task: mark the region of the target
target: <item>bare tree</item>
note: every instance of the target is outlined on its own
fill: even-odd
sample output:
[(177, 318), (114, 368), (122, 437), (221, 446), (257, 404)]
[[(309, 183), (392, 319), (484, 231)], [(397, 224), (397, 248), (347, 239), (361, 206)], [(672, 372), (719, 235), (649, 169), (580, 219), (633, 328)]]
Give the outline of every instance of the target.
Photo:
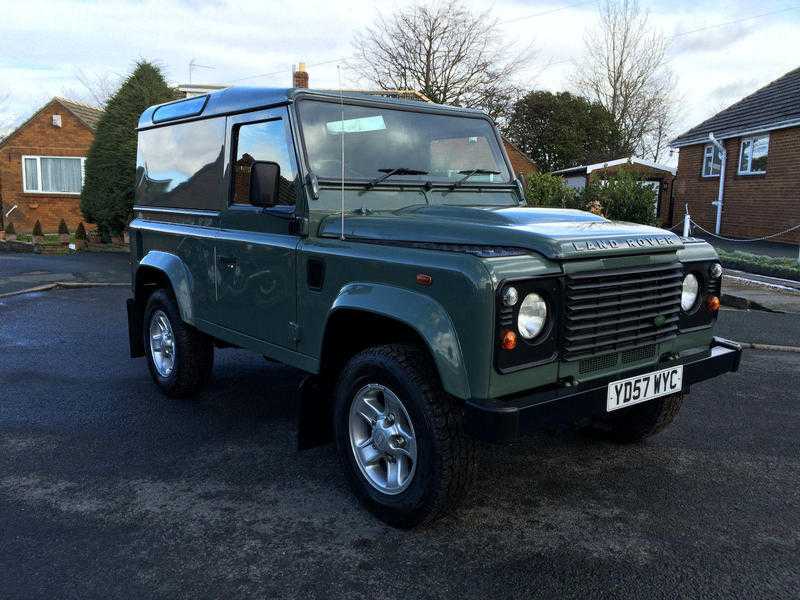
[(64, 96), (99, 109), (104, 109), (108, 101), (116, 92), (121, 84), (121, 77), (108, 73), (104, 73), (97, 75), (90, 75), (78, 67), (74, 74), (82, 89), (78, 91), (72, 88), (66, 89), (62, 92)]
[(490, 17), (489, 12), (474, 13), (463, 6), (460, 0), (449, 0), (438, 4), (419, 3), (386, 17), (379, 15), (374, 25), (356, 35), (353, 43), (356, 55), (353, 67), (363, 78), (382, 89), (416, 89), (435, 102), (483, 109), (496, 117), (503, 114), (517, 96), (518, 91), (514, 83), (514, 74), (533, 58), (532, 46), (516, 51), (515, 44), (504, 41), (497, 20)]
[(663, 153), (675, 122), (674, 108), (675, 104), (671, 96), (676, 80), (667, 63), (668, 42), (664, 36), (649, 25), (647, 13), (641, 11), (636, 0), (605, 0), (600, 10), (600, 26), (586, 36), (584, 58), (576, 67), (575, 82), (579, 92), (601, 103), (609, 110), (622, 133), (618, 152), (622, 154), (631, 152), (657, 160)]

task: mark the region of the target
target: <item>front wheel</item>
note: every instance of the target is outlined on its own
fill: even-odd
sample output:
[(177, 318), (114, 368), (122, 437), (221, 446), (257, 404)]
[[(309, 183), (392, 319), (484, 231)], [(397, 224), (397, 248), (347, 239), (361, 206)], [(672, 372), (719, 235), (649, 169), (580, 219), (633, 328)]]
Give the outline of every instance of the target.
[(437, 374), (425, 352), (413, 346), (388, 345), (368, 349), (356, 355), (349, 361), (338, 382), (334, 419), (337, 448), (341, 462), (356, 495), (372, 513), (391, 525), (408, 528), (435, 519), (454, 507), (463, 496), (473, 477), (476, 466), (475, 444), (463, 434), (461, 406), (441, 389)]
[(213, 342), (206, 336), (183, 321), (176, 302), (171, 294), (166, 290), (160, 288), (149, 297), (144, 314), (144, 346), (149, 369), (153, 379), (164, 394), (171, 397), (186, 397), (193, 394), (207, 383), (211, 374), (213, 363)]

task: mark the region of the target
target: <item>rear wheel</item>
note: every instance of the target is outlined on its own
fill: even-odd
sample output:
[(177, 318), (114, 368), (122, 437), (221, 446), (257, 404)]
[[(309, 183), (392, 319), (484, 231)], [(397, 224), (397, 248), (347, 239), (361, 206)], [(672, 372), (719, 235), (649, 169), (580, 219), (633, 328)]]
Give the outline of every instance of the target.
[(400, 527), (410, 527), (435, 519), (454, 507), (463, 496), (473, 477), (476, 466), (476, 453), (473, 442), (463, 434), (461, 406), (441, 389), (436, 372), (426, 354), (412, 345), (388, 345), (368, 349), (356, 355), (348, 362), (337, 385), (334, 421), (337, 447), (341, 462), (355, 493), (368, 509), (387, 523)]
[(166, 290), (160, 289), (149, 297), (145, 310), (143, 322), (144, 346), (149, 369), (152, 377), (163, 393), (171, 397), (183, 397), (190, 396), (206, 384), (210, 378), (213, 365), (213, 344), (211, 339), (189, 325), (182, 321), (177, 304), (172, 295)]
[(616, 442), (623, 443), (632, 443), (641, 441), (662, 431), (670, 425), (680, 410), (683, 400), (683, 393), (679, 393), (652, 400), (607, 414), (597, 420), (589, 428)]

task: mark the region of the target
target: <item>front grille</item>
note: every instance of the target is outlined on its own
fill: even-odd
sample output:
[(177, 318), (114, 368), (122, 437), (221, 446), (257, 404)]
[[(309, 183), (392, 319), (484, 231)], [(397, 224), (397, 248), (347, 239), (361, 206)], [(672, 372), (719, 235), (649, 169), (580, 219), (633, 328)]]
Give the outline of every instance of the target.
[(673, 339), (677, 333), (683, 270), (678, 262), (670, 264), (571, 274), (566, 277), (566, 309), (562, 342), (562, 358), (571, 361), (601, 354), (620, 352)]
[(622, 353), (621, 360), (622, 364), (628, 364), (655, 357), (656, 347), (654, 344), (628, 350)]
[(601, 370), (609, 369), (617, 365), (617, 354), (606, 354), (583, 359), (579, 362), (579, 374), (584, 374)]

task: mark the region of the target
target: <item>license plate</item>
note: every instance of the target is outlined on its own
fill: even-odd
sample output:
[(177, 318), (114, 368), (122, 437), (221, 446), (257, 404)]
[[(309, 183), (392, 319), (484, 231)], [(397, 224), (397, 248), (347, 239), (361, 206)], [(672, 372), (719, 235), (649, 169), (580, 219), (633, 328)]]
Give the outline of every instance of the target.
[(612, 411), (678, 392), (682, 390), (682, 381), (683, 367), (680, 365), (666, 369), (608, 383), (607, 398), (607, 411)]

